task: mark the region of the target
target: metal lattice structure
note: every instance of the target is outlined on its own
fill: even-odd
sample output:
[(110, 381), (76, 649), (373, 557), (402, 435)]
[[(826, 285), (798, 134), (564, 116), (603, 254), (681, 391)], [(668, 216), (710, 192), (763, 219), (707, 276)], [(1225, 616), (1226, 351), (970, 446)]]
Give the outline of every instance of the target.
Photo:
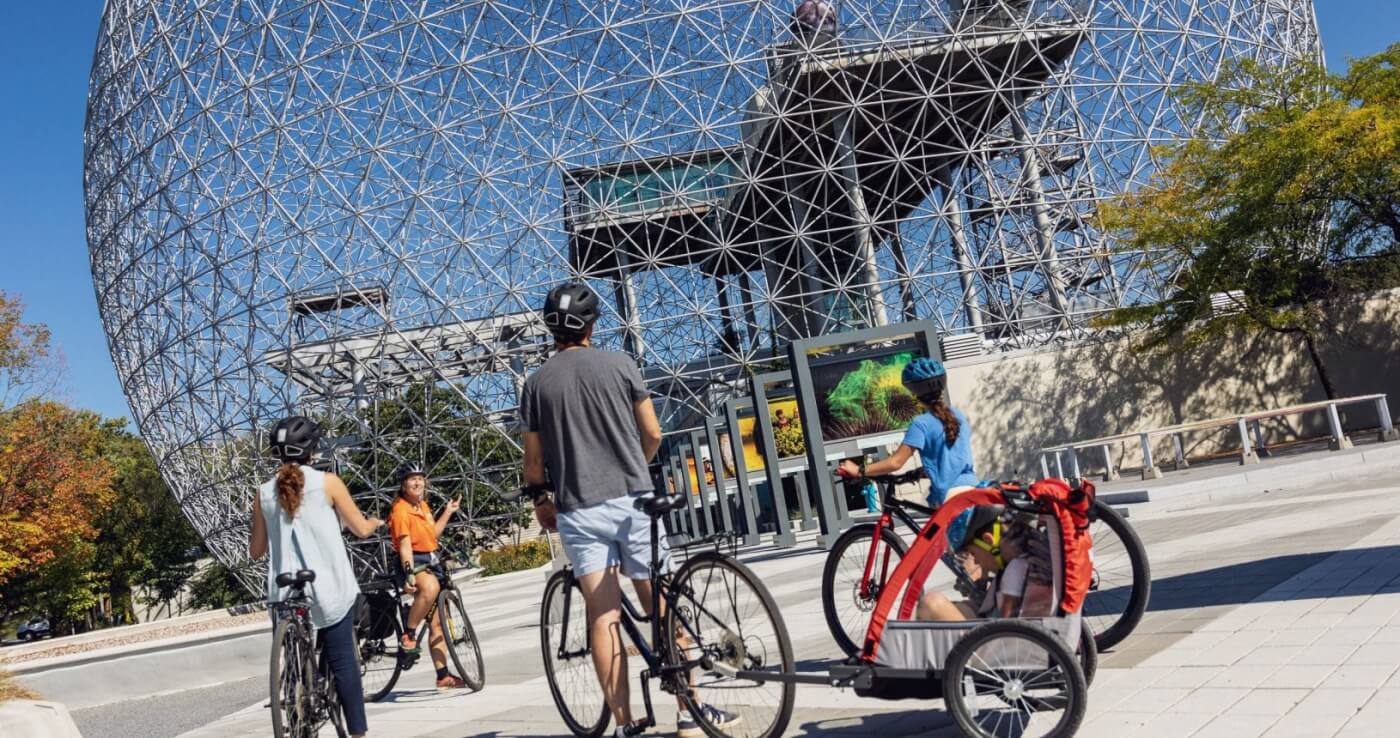
[(294, 407), (319, 416), (335, 429), (339, 468), (366, 505), (387, 495), (388, 471), (403, 458), (428, 459), (437, 488), (465, 494), (468, 517), (487, 521), (515, 449), (510, 426), (519, 383), (548, 350), (534, 310), (551, 284), (576, 276), (611, 298), (596, 340), (638, 357), (671, 431), (694, 426), (791, 338), (913, 318), (931, 319), (993, 351), (1076, 338), (1093, 314), (1157, 297), (1164, 279), (1093, 228), (1096, 203), (1146, 182), (1154, 169), (1150, 146), (1178, 141), (1192, 127), (1170, 92), (1244, 57), (1280, 65), (1321, 52), (1309, 0), (984, 0), (835, 2), (835, 26), (812, 28), (794, 21), (794, 2), (624, 2), (337, 2), (108, 0), (92, 69), (84, 177), (93, 276), (111, 351), (137, 424), (184, 508), (221, 561), (240, 562), (253, 486), (272, 472), (261, 452), (264, 429)]

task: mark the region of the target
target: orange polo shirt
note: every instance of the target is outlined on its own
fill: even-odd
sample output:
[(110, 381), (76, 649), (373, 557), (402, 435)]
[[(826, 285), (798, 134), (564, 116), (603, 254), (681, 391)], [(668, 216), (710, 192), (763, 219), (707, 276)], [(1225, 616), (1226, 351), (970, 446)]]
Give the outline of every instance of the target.
[(416, 506), (400, 495), (396, 500), (391, 509), (389, 520), (390, 533), (396, 549), (401, 539), (406, 536), (410, 538), (412, 550), (416, 553), (428, 553), (436, 550), (438, 546), (435, 524), (430, 509), (424, 499)]

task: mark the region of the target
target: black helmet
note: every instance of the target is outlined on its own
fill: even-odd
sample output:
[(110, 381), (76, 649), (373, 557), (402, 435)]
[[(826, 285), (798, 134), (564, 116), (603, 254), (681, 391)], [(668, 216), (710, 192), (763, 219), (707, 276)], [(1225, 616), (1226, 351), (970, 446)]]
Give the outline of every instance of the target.
[(960, 550), (971, 541), (976, 539), (1001, 517), (1005, 510), (1004, 505), (994, 504), (985, 504), (976, 506), (959, 514), (950, 524), (947, 533), (947, 543), (949, 550)]
[(319, 444), (322, 430), (314, 421), (302, 416), (290, 416), (278, 422), (272, 429), (269, 442), (272, 453), (281, 461), (308, 461)]
[(426, 476), (426, 472), (422, 463), (417, 461), (405, 461), (398, 469), (398, 479), (401, 486), (410, 476), (419, 475)]
[(600, 316), (598, 296), (588, 286), (580, 282), (568, 282), (551, 289), (546, 299), (543, 311), (543, 322), (558, 341), (573, 342), (582, 339), (587, 330)]

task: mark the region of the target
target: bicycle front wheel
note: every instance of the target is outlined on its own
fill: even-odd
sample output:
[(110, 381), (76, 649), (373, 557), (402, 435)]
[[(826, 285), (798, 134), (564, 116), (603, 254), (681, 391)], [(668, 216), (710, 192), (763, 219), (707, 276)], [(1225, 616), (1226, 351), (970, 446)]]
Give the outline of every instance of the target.
[(1094, 570), (1091, 586), (1082, 610), (1084, 619), (1094, 633), (1096, 646), (1101, 651), (1109, 649), (1127, 637), (1136, 627), (1144, 615), (1150, 595), (1151, 575), (1145, 547), (1127, 520), (1111, 506), (1097, 501), (1095, 507), (1096, 518), (1090, 529)]
[(314, 667), (309, 640), (300, 625), (290, 617), (280, 621), (275, 628), (270, 661), (269, 686), (272, 712), (273, 734), (276, 738), (312, 738), (317, 733), (312, 706), (312, 694)]
[(540, 629), (541, 646), (548, 685), (560, 715), (571, 732), (580, 738), (597, 738), (604, 733), (610, 720), (609, 709), (594, 670), (591, 651), (586, 608), (582, 594), (568, 569), (555, 573), (547, 583), (542, 602)]
[(669, 663), (688, 667), (690, 689), (683, 691), (683, 703), (709, 738), (772, 738), (781, 735), (789, 722), (794, 705), (795, 685), (764, 677), (794, 671), (791, 643), (783, 619), (772, 597), (753, 572), (739, 562), (717, 553), (704, 553), (689, 559), (673, 579), (667, 597), (666, 629)]
[(459, 593), (455, 590), (444, 589), (439, 594), (438, 611), (443, 617), (443, 629), (446, 636), (447, 650), (453, 663), (467, 686), (474, 692), (483, 689), (485, 675), (484, 662), (475, 631), (463, 605)]
[(898, 564), (907, 549), (904, 542), (895, 531), (888, 527), (881, 527), (879, 540), (875, 537), (876, 525), (871, 522), (853, 526), (840, 536), (826, 558), (822, 579), (822, 604), (829, 630), (839, 647), (848, 655), (855, 655), (861, 648), (875, 604), (889, 575)]

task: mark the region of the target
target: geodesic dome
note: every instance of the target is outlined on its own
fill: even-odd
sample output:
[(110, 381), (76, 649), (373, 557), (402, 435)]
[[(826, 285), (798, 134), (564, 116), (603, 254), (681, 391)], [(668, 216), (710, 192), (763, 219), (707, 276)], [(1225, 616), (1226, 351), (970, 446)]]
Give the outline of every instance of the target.
[(503, 513), (493, 490), (513, 483), (512, 411), (523, 376), (546, 356), (547, 338), (534, 312), (551, 284), (584, 278), (608, 299), (596, 341), (637, 356), (670, 430), (692, 427), (792, 338), (921, 317), (990, 351), (1075, 338), (1094, 314), (1157, 297), (1162, 278), (1094, 229), (1095, 203), (1145, 182), (1153, 170), (1150, 146), (1176, 141), (1190, 125), (1169, 93), (1242, 57), (1279, 64), (1320, 54), (1313, 12), (1308, 0), (836, 1), (830, 19), (794, 18), (795, 2), (325, 2), (108, 0), (94, 57), (86, 131), (85, 188), (93, 277), (113, 358), (138, 427), (191, 520), (224, 563), (242, 560), (253, 486), (272, 472), (262, 433), (293, 407), (317, 416), (333, 431), (328, 453), (366, 506), (389, 499), (391, 470), (403, 458), (426, 460), (437, 488), (463, 496), (467, 518), (483, 522)]

